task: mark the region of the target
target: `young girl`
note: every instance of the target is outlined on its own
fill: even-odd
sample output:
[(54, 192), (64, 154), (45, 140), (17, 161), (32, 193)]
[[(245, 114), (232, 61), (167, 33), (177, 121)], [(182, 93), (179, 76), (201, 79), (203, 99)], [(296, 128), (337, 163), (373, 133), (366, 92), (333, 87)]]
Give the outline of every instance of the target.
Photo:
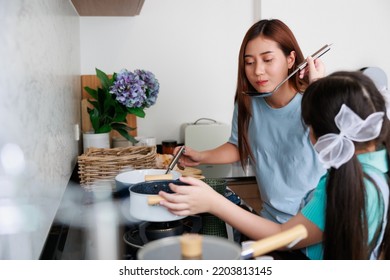
[[(252, 26), (245, 35), (240, 50), (238, 64), (238, 76), (231, 136), (228, 142), (215, 149), (199, 152), (187, 147), (184, 154), (178, 162), (183, 166), (195, 166), (201, 164), (222, 164), (240, 161), (244, 165), (249, 157), (254, 168), (262, 202), (262, 209), (260, 215), (273, 221), (284, 222), (297, 213), (303, 197), (308, 191), (314, 188), (325, 171), (318, 161), (308, 136), (308, 129), (301, 125), (301, 105), (302, 93), (306, 88), (310, 78), (314, 79), (323, 76), (324, 68), (321, 62), (317, 59), (314, 67), (310, 67), (309, 77), (305, 77), (303, 71), (282, 85), (276, 93), (267, 97), (250, 97), (244, 93), (249, 92), (270, 92), (305, 60), (298, 44), (291, 30), (282, 22), (278, 20), (261, 20)], [(310, 65), (315, 63), (309, 60)]]
[(370, 79), (360, 72), (337, 72), (329, 76), (318, 80), (308, 87), (302, 99), (302, 117), (304, 122), (310, 129), (310, 137), (321, 163), (328, 168), (328, 172), (322, 177), (308, 202), (299, 213), (284, 224), (278, 224), (246, 211), (235, 205), (202, 182), (193, 178), (180, 178), (193, 186), (171, 186), (175, 194), (159, 193), (166, 199), (160, 203), (165, 206), (173, 213), (179, 215), (189, 215), (204, 212), (208, 212), (219, 217), (252, 239), (257, 240), (275, 234), (301, 223), (308, 229), (308, 238), (298, 243), (294, 248), (306, 247), (304, 251), (310, 259), (377, 259), (381, 248), (385, 259), (390, 259), (390, 233), (388, 220), (389, 188), (388, 184), (390, 127), (384, 99)]

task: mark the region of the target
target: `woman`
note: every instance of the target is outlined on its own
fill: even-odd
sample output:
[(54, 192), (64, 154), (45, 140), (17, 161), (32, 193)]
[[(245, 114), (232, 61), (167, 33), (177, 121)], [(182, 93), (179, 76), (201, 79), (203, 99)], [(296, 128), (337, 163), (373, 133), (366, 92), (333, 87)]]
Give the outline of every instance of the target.
[(370, 79), (360, 72), (337, 72), (327, 77), (317, 80), (308, 87), (302, 99), (302, 116), (304, 121), (310, 128), (310, 136), (322, 164), (328, 168), (328, 172), (321, 178), (310, 199), (300, 212), (285, 223), (279, 224), (260, 217), (244, 210), (217, 193), (206, 184), (194, 178), (180, 178), (184, 182), (193, 186), (184, 186), (170, 185), (175, 194), (159, 193), (166, 199), (160, 203), (177, 215), (187, 215), (208, 212), (220, 218), (252, 239), (257, 240), (280, 232), (302, 223), (308, 231), (308, 237), (295, 245), (294, 249), (307, 247), (304, 251), (310, 259), (377, 259), (381, 249), (385, 258), (390, 259), (389, 197), (389, 185), (390, 123), (388, 118), (384, 99)]
[(308, 129), (301, 124), (301, 107), (302, 92), (306, 89), (308, 82), (322, 76), (324, 71), (323, 65), (316, 59), (315, 67), (312, 60), (307, 61), (312, 65), (309, 77), (304, 77), (303, 71), (282, 85), (276, 93), (267, 97), (250, 97), (244, 93), (249, 92), (270, 92), (305, 60), (292, 31), (280, 20), (261, 20), (252, 26), (244, 37), (239, 54), (238, 77), (232, 126), (232, 132), (229, 141), (216, 149), (199, 152), (187, 147), (179, 162), (183, 166), (195, 166), (201, 164), (219, 164), (232, 163), (238, 161), (244, 166), (249, 158), (255, 169), (256, 177), (262, 201), (262, 208), (260, 215), (270, 220), (278, 222), (284, 222), (297, 213), (303, 196), (317, 185), (318, 181), (325, 171), (318, 161), (308, 137)]

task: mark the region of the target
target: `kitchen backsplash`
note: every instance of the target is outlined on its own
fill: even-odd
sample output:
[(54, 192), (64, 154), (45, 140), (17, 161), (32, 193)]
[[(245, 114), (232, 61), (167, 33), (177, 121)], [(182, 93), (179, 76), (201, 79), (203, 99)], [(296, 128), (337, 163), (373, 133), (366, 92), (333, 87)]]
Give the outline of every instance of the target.
[[(38, 259), (61, 198), (75, 164), (79, 149), (79, 142), (75, 140), (75, 124), (79, 123), (80, 113), (80, 58), (79, 17), (69, 1), (57, 0), (15, 0), (11, 1), (1, 1), (0, 18), (0, 119), (2, 131), (0, 135), (0, 213), (8, 205), (9, 214), (19, 215), (19, 219), (0, 220), (0, 259)], [(15, 158), (19, 159), (19, 164), (25, 161), (25, 166), (20, 173), (8, 168), (14, 164)], [(19, 148), (20, 156), (16, 157)], [(10, 142), (15, 145), (5, 145)]]

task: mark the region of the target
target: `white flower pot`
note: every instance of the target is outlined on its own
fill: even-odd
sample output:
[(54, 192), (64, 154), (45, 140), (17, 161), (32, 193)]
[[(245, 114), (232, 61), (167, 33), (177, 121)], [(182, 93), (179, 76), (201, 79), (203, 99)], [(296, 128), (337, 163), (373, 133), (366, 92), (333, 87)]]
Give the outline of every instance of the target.
[(83, 146), (84, 154), (87, 150), (87, 149), (92, 147), (99, 148), (110, 148), (110, 133), (97, 133), (99, 134), (91, 133), (83, 133)]

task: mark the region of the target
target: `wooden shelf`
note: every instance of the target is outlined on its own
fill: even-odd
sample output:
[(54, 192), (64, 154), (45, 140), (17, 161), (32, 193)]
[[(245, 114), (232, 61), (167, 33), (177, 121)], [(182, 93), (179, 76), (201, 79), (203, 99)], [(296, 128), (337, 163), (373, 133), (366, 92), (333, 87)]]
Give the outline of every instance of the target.
[(75, 8), (80, 16), (134, 16), (139, 15), (145, 0), (71, 0)]

